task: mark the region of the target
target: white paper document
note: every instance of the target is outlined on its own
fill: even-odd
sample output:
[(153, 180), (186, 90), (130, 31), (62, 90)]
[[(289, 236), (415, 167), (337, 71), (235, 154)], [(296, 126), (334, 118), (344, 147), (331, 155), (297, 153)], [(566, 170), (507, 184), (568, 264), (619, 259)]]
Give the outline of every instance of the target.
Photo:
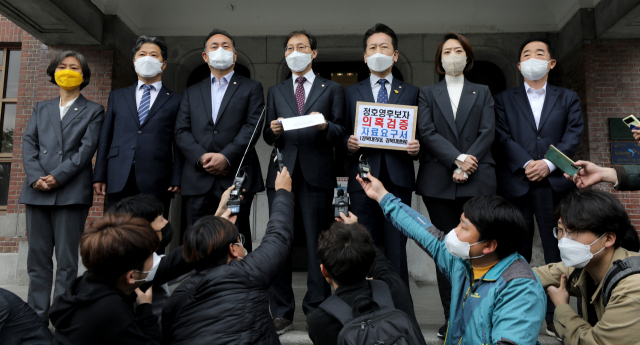
[(279, 120), (282, 124), (285, 131), (294, 130), (310, 127), (326, 123), (322, 114), (313, 114), (311, 115), (298, 116)]

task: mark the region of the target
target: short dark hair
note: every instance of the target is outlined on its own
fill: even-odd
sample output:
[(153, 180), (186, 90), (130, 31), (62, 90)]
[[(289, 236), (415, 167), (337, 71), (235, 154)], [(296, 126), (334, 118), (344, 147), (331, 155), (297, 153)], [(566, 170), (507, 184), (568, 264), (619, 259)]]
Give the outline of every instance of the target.
[(561, 201), (554, 214), (554, 221), (557, 223), (561, 217), (563, 225), (566, 229), (582, 231), (586, 230), (594, 233), (599, 236), (608, 232), (612, 232), (616, 234), (615, 248), (622, 247), (628, 250), (636, 252), (640, 249), (640, 241), (636, 230), (632, 223), (630, 218), (621, 202), (614, 196), (610, 193), (598, 190), (588, 189), (578, 189), (570, 193)]
[(228, 255), (228, 248), (229, 244), (238, 242), (239, 232), (235, 225), (223, 218), (214, 216), (207, 216), (200, 219), (192, 226), (187, 229), (184, 236), (183, 253), (186, 262), (194, 264), (198, 267), (214, 267), (227, 263)]
[(451, 39), (458, 40), (465, 52), (467, 57), (467, 63), (463, 71), (464, 72), (469, 72), (472, 68), (474, 64), (474, 53), (471, 45), (469, 41), (466, 37), (462, 35), (457, 33), (449, 32), (444, 35), (442, 40), (439, 43), (437, 47), (435, 59), (435, 68), (437, 73), (442, 74), (446, 73), (443, 67), (442, 62), (442, 57), (443, 47), (446, 42)]
[(517, 251), (521, 246), (526, 230), (526, 223), (519, 209), (502, 197), (493, 195), (475, 197), (466, 202), (463, 207), (463, 211), (465, 216), (476, 228), (480, 234), (479, 241), (497, 240), (498, 245), (495, 251), (500, 259), (504, 258)]
[(209, 33), (205, 39), (203, 44), (204, 46), (204, 51), (206, 52), (208, 40), (212, 37), (219, 34), (228, 37), (231, 41), (234, 50), (235, 52), (236, 46), (235, 41), (233, 37), (227, 32), (224, 30), (219, 29), (215, 28)]
[(525, 40), (521, 46), (520, 49), (519, 59), (524, 49), (529, 43), (536, 42), (541, 42), (545, 44), (546, 45), (551, 58), (551, 59), (555, 59), (555, 48), (553, 44), (546, 38), (537, 36), (539, 37), (531, 37)]
[(284, 42), (283, 47), (286, 51), (288, 43), (291, 38), (298, 35), (303, 35), (307, 37), (308, 38), (311, 50), (316, 50), (317, 48), (317, 41), (316, 37), (307, 31), (305, 30), (295, 30), (297, 31), (292, 31), (287, 37)]
[(144, 219), (151, 223), (159, 216), (164, 214), (164, 205), (155, 196), (143, 194), (139, 194), (121, 200), (107, 210), (107, 212), (119, 215), (126, 215), (126, 214)]
[(143, 36), (138, 37), (132, 50), (133, 55), (135, 60), (135, 55), (140, 49), (143, 44), (148, 43), (157, 45), (160, 49), (163, 61), (167, 60), (168, 51), (168, 47), (166, 43), (161, 39), (157, 37), (149, 36)]
[(365, 52), (367, 48), (367, 41), (372, 35), (380, 33), (385, 34), (391, 38), (394, 51), (398, 49), (398, 39), (396, 34), (391, 28), (386, 25), (381, 23), (377, 23), (366, 32), (363, 39), (363, 48)]
[(373, 241), (367, 230), (361, 224), (346, 224), (335, 222), (329, 229), (321, 233), (318, 240), (318, 253), (320, 260), (328, 274), (338, 285), (351, 285), (363, 281), (366, 277), (372, 265), (376, 255)]
[(54, 57), (49, 64), (46, 70), (46, 74), (50, 77), (50, 82), (56, 85), (55, 76), (56, 69), (65, 58), (70, 57), (74, 57), (79, 61), (82, 72), (83, 80), (80, 86), (80, 91), (89, 84), (91, 75), (91, 71), (87, 62), (84, 56), (78, 52), (74, 51), (63, 51)]
[(159, 239), (149, 223), (143, 219), (125, 215), (105, 214), (103, 217), (92, 222), (83, 233), (80, 239), (80, 247), (82, 262), (92, 274), (109, 284), (115, 284), (121, 275), (131, 270), (143, 270), (145, 261), (150, 257), (159, 245)]

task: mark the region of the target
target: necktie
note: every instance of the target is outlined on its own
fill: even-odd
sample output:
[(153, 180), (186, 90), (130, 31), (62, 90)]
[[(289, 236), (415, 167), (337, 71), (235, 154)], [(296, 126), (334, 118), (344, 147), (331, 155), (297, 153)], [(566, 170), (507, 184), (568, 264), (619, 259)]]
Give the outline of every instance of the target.
[(379, 79), (378, 82), (381, 86), (377, 96), (377, 103), (388, 103), (388, 96), (385, 84), (388, 81), (385, 79)]
[(147, 116), (149, 112), (150, 106), (150, 94), (151, 86), (144, 84), (141, 86), (144, 88), (143, 93), (138, 110), (139, 118), (140, 125), (142, 125)]
[(297, 78), (296, 81), (298, 84), (295, 92), (295, 96), (297, 104), (298, 110), (299, 115), (302, 115), (302, 111), (304, 107), (305, 101), (305, 92), (304, 87), (303, 85), (306, 80), (307, 79), (303, 76)]

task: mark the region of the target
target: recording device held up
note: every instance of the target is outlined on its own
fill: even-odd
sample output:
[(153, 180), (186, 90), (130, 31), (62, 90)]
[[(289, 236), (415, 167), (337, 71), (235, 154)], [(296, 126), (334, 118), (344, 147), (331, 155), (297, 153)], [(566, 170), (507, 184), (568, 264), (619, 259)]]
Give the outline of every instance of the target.
[(232, 215), (240, 213), (240, 206), (242, 199), (242, 188), (246, 179), (247, 175), (242, 165), (246, 155), (251, 146), (254, 137), (259, 124), (260, 124), (267, 107), (265, 105), (259, 118), (254, 129), (253, 133), (251, 137), (248, 145), (244, 153), (237, 172), (235, 176), (233, 184), (234, 188), (231, 192), (229, 199), (227, 203), (227, 208), (231, 210)]
[(333, 201), (334, 209), (334, 218), (340, 218), (341, 211), (344, 215), (348, 216), (350, 202), (349, 195), (342, 189), (338, 189), (337, 194)]
[(275, 164), (275, 168), (276, 168), (278, 172), (282, 172), (284, 165), (283, 156), (279, 149), (275, 147), (275, 144), (273, 147), (272, 153), (272, 157)]
[(363, 160), (362, 155), (361, 155), (359, 159), (358, 172), (359, 176), (365, 181), (369, 181), (368, 176), (370, 172), (370, 165), (369, 160), (368, 158), (364, 159)]

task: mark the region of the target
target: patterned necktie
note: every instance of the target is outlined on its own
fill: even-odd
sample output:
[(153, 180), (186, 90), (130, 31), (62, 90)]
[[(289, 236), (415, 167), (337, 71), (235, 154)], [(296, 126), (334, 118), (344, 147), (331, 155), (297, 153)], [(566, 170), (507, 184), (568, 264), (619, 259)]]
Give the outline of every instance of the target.
[(142, 125), (148, 114), (150, 109), (150, 91), (152, 87), (148, 85), (144, 84), (142, 86), (144, 89), (143, 93), (138, 110), (139, 118), (140, 125)]
[(388, 81), (385, 79), (379, 79), (378, 82), (381, 86), (377, 96), (377, 103), (388, 103), (388, 96), (385, 84)]
[(295, 92), (295, 96), (297, 104), (298, 110), (299, 115), (301, 115), (304, 107), (305, 101), (305, 92), (304, 87), (303, 85), (306, 80), (307, 79), (303, 76), (297, 78), (296, 81), (298, 84)]

